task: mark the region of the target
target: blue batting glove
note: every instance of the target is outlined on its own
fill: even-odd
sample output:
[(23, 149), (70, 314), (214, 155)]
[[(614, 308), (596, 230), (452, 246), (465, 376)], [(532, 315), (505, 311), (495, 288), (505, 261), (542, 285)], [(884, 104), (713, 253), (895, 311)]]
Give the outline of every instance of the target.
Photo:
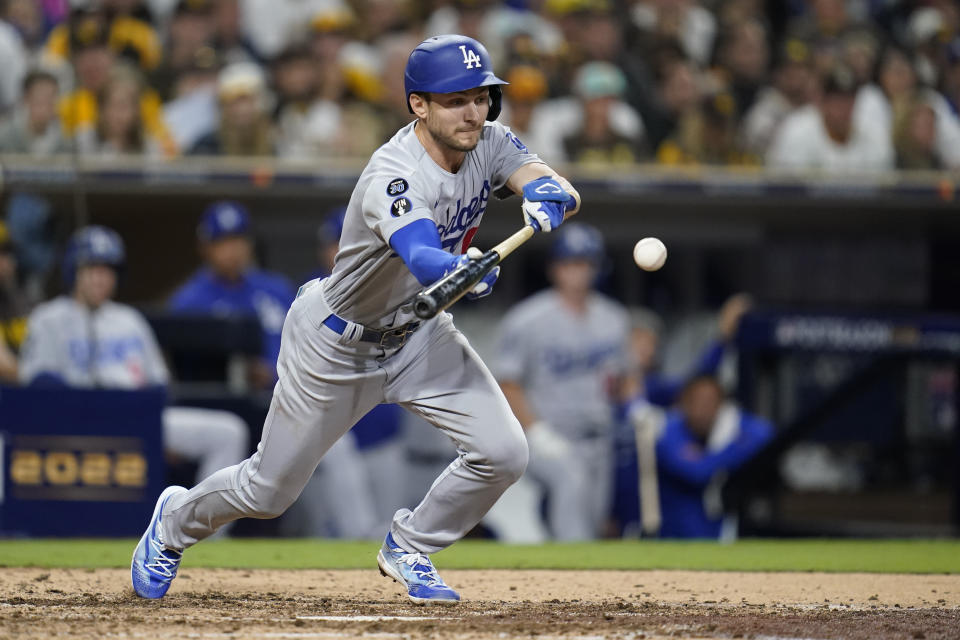
[(487, 273), (481, 281), (476, 284), (472, 290), (464, 296), (469, 300), (476, 300), (487, 296), (491, 294), (494, 285), (498, 279), (500, 272), (500, 266), (496, 266), (491, 271)]
[(566, 212), (576, 206), (575, 198), (570, 194), (553, 178), (543, 177), (527, 183), (522, 189), (524, 197), (522, 208), (526, 224), (532, 225), (536, 230), (548, 232), (558, 227), (562, 224)]
[[(465, 296), (469, 300), (474, 300), (485, 297), (491, 293), (493, 287), (499, 276), (500, 268), (498, 265), (485, 275)], [(449, 266), (443, 275), (447, 275), (452, 272), (473, 260), (479, 259), (483, 255), (482, 251), (474, 247), (470, 247), (465, 254), (458, 256), (453, 256)]]

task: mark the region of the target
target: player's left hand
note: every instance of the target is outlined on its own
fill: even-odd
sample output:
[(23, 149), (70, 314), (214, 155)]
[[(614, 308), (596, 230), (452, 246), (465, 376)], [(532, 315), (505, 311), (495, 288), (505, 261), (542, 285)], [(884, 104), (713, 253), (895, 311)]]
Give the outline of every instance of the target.
[[(483, 277), (464, 297), (469, 300), (474, 300), (488, 296), (492, 291), (494, 285), (499, 277), (500, 271), (500, 267), (496, 266)], [(483, 256), (483, 252), (475, 247), (470, 247), (465, 254), (459, 257), (457, 261), (457, 267), (467, 263), (471, 260), (476, 260)]]
[(560, 226), (564, 219), (566, 212), (576, 206), (576, 199), (562, 187), (557, 180), (549, 177), (542, 177), (527, 183), (522, 189), (524, 198), (522, 208), (526, 224), (533, 225), (536, 230), (548, 232)]

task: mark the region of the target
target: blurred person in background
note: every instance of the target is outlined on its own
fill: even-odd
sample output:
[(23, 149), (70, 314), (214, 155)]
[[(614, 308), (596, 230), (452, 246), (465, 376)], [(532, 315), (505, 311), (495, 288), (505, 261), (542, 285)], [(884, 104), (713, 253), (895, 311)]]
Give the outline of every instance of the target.
[[(904, 134), (909, 128), (905, 121), (920, 102), (932, 108), (934, 113), (934, 145), (932, 162), (944, 168), (960, 168), (960, 120), (942, 94), (933, 89), (920, 84), (911, 59), (905, 51), (891, 46), (882, 54), (876, 73), (876, 82), (863, 86), (858, 93), (853, 118), (860, 122), (877, 122), (895, 137), (900, 136), (899, 144), (903, 145), (906, 141)], [(914, 158), (909, 164), (919, 161), (925, 165), (915, 154), (924, 144), (918, 139), (919, 146), (906, 154)], [(914, 135), (921, 132), (917, 129), (913, 129)]]
[(242, 21), (243, 15), (241, 4), (241, 0), (214, 0), (213, 20), (214, 28), (213, 45), (219, 56), (228, 64), (239, 62), (249, 62), (258, 60), (256, 51), (243, 29)]
[(213, 17), (214, 7), (214, 0), (178, 0), (166, 30), (164, 42), (164, 54), (162, 62), (149, 76), (150, 84), (160, 95), (164, 101), (170, 100), (174, 92), (174, 86), (179, 75), (194, 64), (202, 49), (211, 49), (215, 26)]
[[(80, 150), (90, 150), (89, 140), (96, 139), (96, 129), (100, 121), (99, 108), (100, 100), (118, 65), (108, 24), (102, 12), (81, 12), (72, 14), (68, 25), (69, 29), (68, 53), (76, 76), (76, 87), (60, 101), (59, 108), (62, 128), (68, 139), (73, 138)], [(157, 142), (164, 155), (172, 155), (177, 152), (167, 133), (163, 118), (161, 102), (157, 93), (148, 87), (141, 87), (138, 107), (139, 119), (148, 135)], [(51, 39), (55, 38), (56, 30), (51, 35)]]
[(0, 58), (3, 62), (0, 72), (0, 119), (9, 110), (13, 109), (20, 99), (23, 79), (27, 72), (29, 62), (28, 51), (22, 38), (15, 25), (9, 22), (9, 8), (7, 4), (8, 0), (0, 0)]
[(103, 44), (114, 55), (125, 59), (145, 72), (150, 72), (160, 64), (163, 56), (163, 49), (159, 36), (149, 23), (131, 14), (111, 11), (107, 7), (94, 5), (87, 7), (75, 7), (71, 9), (68, 19), (51, 31), (41, 56), (47, 64), (55, 65), (64, 63), (69, 60), (77, 68), (76, 47), (90, 48), (94, 42)]
[(105, 157), (115, 157), (127, 155), (175, 155), (176, 148), (164, 125), (159, 131), (151, 132), (143, 121), (140, 107), (147, 92), (142, 77), (135, 69), (122, 65), (114, 68), (109, 79), (98, 96), (97, 105), (97, 119), (95, 128), (81, 130), (76, 133), (77, 150), (83, 154)]
[(616, 424), (615, 443), (615, 472), (613, 516), (623, 537), (633, 537), (641, 531), (649, 535), (658, 525), (648, 509), (656, 513), (655, 505), (647, 504), (641, 518), (638, 478), (638, 446), (651, 446), (666, 420), (666, 411), (675, 405), (685, 385), (697, 377), (709, 376), (718, 377), (726, 359), (731, 353), (741, 320), (752, 304), (749, 295), (741, 293), (728, 297), (717, 314), (714, 335), (700, 349), (684, 372), (678, 375), (669, 375), (662, 371), (661, 337), (663, 333), (663, 323), (659, 316), (648, 310), (636, 309), (631, 312), (631, 326), (628, 356), (629, 365), (620, 390), (619, 419)]
[(855, 30), (865, 28), (859, 25), (848, 10), (846, 0), (811, 0), (803, 6), (804, 12), (793, 18), (787, 26), (787, 38), (802, 40), (809, 46), (812, 53), (812, 62), (818, 75), (824, 77), (831, 73), (834, 68), (843, 63), (844, 47), (844, 38)]
[(212, 204), (205, 210), (198, 224), (197, 233), (201, 255), (205, 264), (171, 296), (168, 307), (171, 311), (203, 313), (218, 315), (244, 314), (257, 316), (263, 332), (263, 355), (248, 366), (248, 381), (254, 389), (269, 389), (277, 380), (276, 364), (280, 346), (281, 329), (288, 309), (294, 298), (293, 287), (284, 276), (259, 269), (253, 264), (253, 247), (250, 215), (245, 207), (237, 202), (221, 201)]
[(574, 92), (579, 101), (580, 127), (570, 132), (563, 138), (564, 154), (569, 161), (591, 165), (619, 165), (636, 163), (641, 154), (639, 150), (643, 137), (643, 125), (638, 113), (621, 100), (627, 88), (625, 75), (613, 64), (602, 62), (593, 62), (582, 66), (577, 72), (573, 86)]
[(65, 152), (68, 148), (61, 131), (57, 110), (59, 89), (56, 77), (45, 71), (32, 69), (24, 79), (22, 100), (6, 123), (0, 126), (0, 151), (8, 153), (21, 153), (42, 156)]
[(728, 298), (717, 313), (715, 336), (703, 348), (695, 359), (691, 368), (680, 376), (669, 376), (660, 371), (661, 360), (660, 347), (663, 322), (652, 312), (638, 311), (632, 314), (628, 354), (629, 366), (621, 392), (624, 403), (629, 404), (641, 399), (652, 405), (667, 408), (673, 405), (686, 382), (696, 376), (717, 374), (726, 355), (730, 353), (742, 318), (749, 310), (752, 304), (749, 295), (741, 293)]
[(269, 97), (264, 74), (260, 67), (252, 63), (235, 63), (220, 70), (217, 83), (217, 93), (219, 108), (219, 128), (199, 139), (190, 150), (191, 155), (262, 156), (275, 155), (275, 131), (269, 116)]
[(513, 132), (519, 136), (530, 134), (535, 122), (534, 114), (536, 106), (546, 98), (548, 91), (547, 79), (544, 73), (534, 66), (527, 64), (513, 66), (506, 72), (505, 77), (509, 83), (504, 89), (504, 102), (502, 115), (511, 128)]
[(310, 51), (307, 47), (300, 45), (293, 45), (284, 50), (271, 63), (272, 83), (276, 96), (275, 119), (277, 126), (277, 143), (278, 155), (282, 157), (308, 157), (315, 152), (314, 145), (318, 141), (306, 139), (307, 118), (317, 117), (316, 110), (328, 110), (332, 112), (332, 118), (327, 127), (322, 127), (324, 136), (331, 138), (336, 135), (335, 127), (339, 112), (339, 105), (332, 101), (318, 100), (318, 81)]
[(613, 408), (617, 382), (626, 370), (625, 351), (630, 323), (625, 308), (593, 289), (607, 260), (601, 234), (596, 228), (572, 221), (561, 228), (553, 245), (549, 270), (552, 287), (519, 303), (505, 315), (500, 330), (498, 357), (494, 371), (515, 416), (524, 428), (530, 448), (530, 459), (526, 476), (541, 484), (548, 500), (547, 519), (551, 535), (558, 540), (589, 540), (605, 533), (613, 478), (612, 460)]
[[(168, 385), (169, 375), (152, 330), (142, 315), (132, 307), (112, 301), (126, 260), (123, 240), (112, 230), (98, 225), (78, 229), (71, 238), (62, 261), (66, 294), (40, 305), (30, 314), (19, 367), (19, 379), (24, 384), (56, 388), (61, 386), (91, 389), (140, 389)], [(240, 418), (229, 412), (195, 408), (170, 406), (163, 411), (163, 440), (166, 455), (198, 463), (197, 480), (202, 479), (225, 465), (235, 464), (247, 454), (248, 427)]]
[(725, 28), (718, 47), (717, 60), (721, 86), (733, 96), (736, 110), (735, 116), (739, 117), (751, 108), (763, 86), (766, 84), (769, 72), (770, 58), (767, 33), (763, 24), (754, 19)]
[(652, 120), (652, 127), (646, 130), (648, 144), (654, 149), (659, 148), (660, 144), (674, 133), (679, 123), (686, 114), (693, 112), (698, 108), (702, 97), (700, 76), (695, 66), (687, 61), (668, 54), (657, 71), (657, 84), (656, 91), (659, 101), (657, 117)]
[(823, 83), (821, 94), (817, 104), (796, 110), (784, 120), (771, 145), (766, 158), (767, 165), (775, 168), (808, 170), (813, 169), (832, 171), (884, 171), (894, 168), (894, 157), (891, 131), (881, 123), (857, 121), (853, 116), (858, 87), (852, 73), (847, 68), (837, 67)]
[(17, 357), (26, 334), (29, 305), (25, 295), (19, 287), (18, 277), (16, 249), (5, 223), (0, 220), (0, 384), (15, 384), (18, 380), (18, 368)]
[(727, 400), (724, 390), (715, 377), (703, 374), (688, 381), (680, 394), (677, 410), (669, 412), (655, 446), (661, 522), (658, 536), (666, 538), (720, 538), (723, 531), (723, 509), (720, 492), (726, 477), (758, 454), (774, 435), (773, 426), (761, 417), (750, 414)]
[(918, 99), (909, 107), (894, 131), (894, 143), (896, 154), (896, 165), (898, 169), (919, 170), (940, 170), (946, 168), (937, 151), (936, 125), (937, 115), (933, 107), (923, 99)]
[(65, 17), (65, 15), (48, 14), (45, 9), (55, 9), (55, 5), (60, 4), (65, 7), (67, 2), (42, 3), (35, 0), (4, 0), (0, 5), (0, 22), (6, 22), (15, 29), (21, 40), (26, 51), (31, 52), (37, 51), (43, 44), (51, 27)]
[(206, 47), (198, 50), (192, 63), (180, 71), (175, 79), (171, 88), (171, 99), (163, 105), (164, 123), (177, 149), (184, 150), (192, 149), (199, 140), (217, 130), (219, 115), (219, 108), (217, 96), (217, 81), (220, 70), (220, 60), (214, 50)]
[(687, 58), (701, 67), (708, 65), (712, 53), (717, 32), (716, 19), (712, 13), (696, 0), (632, 0), (629, 4), (630, 20), (651, 43), (673, 41), (680, 45)]
[(657, 162), (669, 166), (694, 165), (700, 164), (741, 166), (758, 164), (758, 158), (751, 155), (743, 148), (737, 131), (736, 106), (735, 98), (730, 93), (722, 92), (714, 95), (705, 96), (698, 109), (684, 114), (679, 123), (675, 134), (661, 144), (656, 153)]
[(796, 110), (809, 104), (815, 97), (815, 92), (818, 91), (817, 81), (812, 69), (809, 46), (799, 40), (788, 40), (781, 48), (778, 60), (773, 71), (772, 84), (761, 91), (751, 108), (745, 113), (741, 122), (740, 135), (745, 151), (761, 158), (765, 156), (775, 133), (785, 118)]
[(870, 30), (858, 29), (851, 32), (844, 37), (841, 43), (841, 48), (840, 62), (851, 70), (859, 85), (863, 86), (873, 81), (880, 51), (880, 46), (877, 38)]

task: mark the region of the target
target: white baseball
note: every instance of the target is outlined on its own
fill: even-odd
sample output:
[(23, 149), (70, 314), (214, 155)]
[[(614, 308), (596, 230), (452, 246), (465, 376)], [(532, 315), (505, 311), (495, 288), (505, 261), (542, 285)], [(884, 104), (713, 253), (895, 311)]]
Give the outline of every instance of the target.
[(664, 264), (667, 257), (667, 250), (663, 242), (657, 238), (651, 237), (641, 239), (637, 242), (633, 250), (633, 257), (636, 264), (642, 269), (648, 271), (655, 271), (660, 269)]

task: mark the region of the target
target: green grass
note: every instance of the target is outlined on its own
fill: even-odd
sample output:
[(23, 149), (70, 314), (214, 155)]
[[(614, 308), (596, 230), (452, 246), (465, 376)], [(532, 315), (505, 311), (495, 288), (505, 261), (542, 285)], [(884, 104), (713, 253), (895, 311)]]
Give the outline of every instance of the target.
[[(624, 541), (538, 546), (508, 546), (491, 542), (467, 540), (433, 556), (440, 568), (501, 569), (656, 569), (902, 573), (960, 573), (960, 540), (851, 540), (805, 539), (801, 540), (746, 540), (728, 545), (706, 542)], [(374, 569), (377, 543), (295, 539), (234, 539), (202, 543), (187, 552), (184, 567), (304, 569)], [(65, 567), (128, 567), (135, 540), (50, 540), (0, 540), (0, 566)]]

